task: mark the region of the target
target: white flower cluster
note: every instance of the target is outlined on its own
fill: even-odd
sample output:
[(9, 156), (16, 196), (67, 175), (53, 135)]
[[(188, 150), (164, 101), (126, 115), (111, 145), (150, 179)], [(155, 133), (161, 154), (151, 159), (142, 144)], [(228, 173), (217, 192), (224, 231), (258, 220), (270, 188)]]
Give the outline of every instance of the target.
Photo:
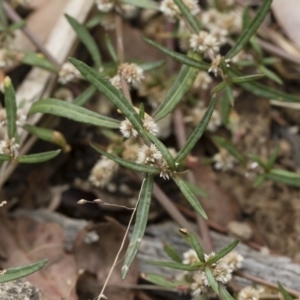
[(103, 188), (104, 187), (110, 182), (113, 176), (117, 171), (119, 166), (116, 162), (105, 157), (102, 157), (95, 165), (92, 170), (89, 177), (89, 180), (94, 186)]
[[(18, 127), (22, 127), (25, 123), (27, 118), (25, 114), (24, 114), (22, 110), (17, 110), (17, 115), (16, 124)], [(0, 108), (0, 128), (6, 126), (7, 122), (7, 117), (6, 110), (4, 108)]]
[[(138, 132), (137, 131), (133, 126), (130, 121), (126, 118), (125, 120), (121, 122), (120, 126), (120, 130), (122, 134), (125, 138), (135, 138), (138, 136)], [(143, 126), (145, 130), (154, 135), (158, 135), (157, 134), (159, 130), (157, 123), (148, 115), (146, 113), (143, 120)]]
[(59, 75), (58, 82), (62, 84), (66, 84), (71, 81), (76, 79), (80, 78), (80, 73), (75, 66), (71, 63), (69, 62), (67, 62), (63, 64), (59, 72)]
[(107, 14), (101, 19), (100, 23), (106, 30), (113, 29), (115, 26), (115, 13), (121, 14), (122, 16), (126, 18), (130, 18), (134, 17), (137, 13), (138, 11), (136, 7), (132, 5), (124, 3), (120, 1), (116, 0), (95, 0), (95, 3), (99, 11)]
[(244, 288), (239, 292), (238, 296), (238, 300), (258, 300), (260, 299), (260, 295), (264, 292), (264, 289), (262, 288), (256, 288), (249, 286)]
[(145, 78), (144, 75), (143, 69), (136, 64), (132, 63), (123, 63), (119, 65), (117, 75), (109, 79), (111, 84), (115, 86), (118, 90), (122, 88), (121, 79), (122, 78), (128, 83), (130, 87), (138, 88), (140, 85), (141, 81)]
[[(216, 281), (226, 285), (232, 278), (232, 272), (238, 269), (242, 266), (243, 257), (236, 252), (231, 252), (210, 266), (213, 275)], [(192, 281), (190, 286), (191, 294), (194, 297), (199, 296), (197, 295), (208, 293), (210, 285), (205, 273), (202, 269), (191, 274)], [(200, 261), (193, 249), (190, 249), (183, 254), (183, 264), (192, 264), (196, 263)], [(216, 254), (213, 252), (207, 256), (205, 253), (205, 260), (207, 261)]]
[[(179, 17), (180, 17), (181, 13), (178, 7), (174, 2), (173, 0), (163, 0), (160, 5), (160, 11), (166, 16), (172, 20), (174, 20)], [(183, 0), (183, 2), (187, 7), (192, 15), (196, 15), (200, 12), (200, 8), (197, 0)]]
[(193, 34), (191, 35), (189, 43), (190, 43), (190, 47), (193, 51), (201, 53), (210, 58), (213, 58), (219, 52), (220, 48), (220, 43), (215, 36), (214, 36), (206, 31), (201, 30), (198, 34)]
[[(197, 106), (192, 108), (189, 112), (188, 116), (183, 119), (187, 123), (191, 123), (193, 127), (194, 126), (197, 126), (202, 119), (207, 109), (202, 101), (200, 101)], [(220, 115), (218, 111), (214, 110), (211, 117), (207, 127), (206, 130), (210, 132), (216, 132), (217, 130), (221, 125), (222, 124)]]
[(214, 166), (214, 167), (216, 170), (225, 171), (232, 170), (235, 165), (237, 161), (236, 160), (232, 155), (225, 150), (223, 149), (221, 149), (218, 153), (213, 156)]
[[(170, 172), (169, 167), (167, 163), (163, 157), (161, 153), (156, 147), (154, 144), (149, 145), (151, 146), (144, 145), (140, 148), (136, 162), (140, 164), (144, 164), (154, 166), (159, 168), (160, 170), (160, 177), (161, 177), (166, 180), (169, 180), (170, 176)], [(173, 151), (170, 151), (171, 154), (174, 155), (174, 153), (172, 154)]]
[(207, 28), (210, 32), (215, 31), (213, 32), (222, 31), (227, 33), (226, 35), (239, 33), (241, 31), (242, 27), (242, 12), (239, 10), (229, 10), (226, 12), (221, 12), (214, 8), (212, 8), (205, 11), (201, 14), (201, 22), (205, 28)]
[(8, 155), (14, 158), (15, 158), (18, 156), (19, 152), (19, 144), (15, 142), (15, 138), (13, 138), (11, 139), (1, 140), (0, 143), (0, 154), (3, 154)]

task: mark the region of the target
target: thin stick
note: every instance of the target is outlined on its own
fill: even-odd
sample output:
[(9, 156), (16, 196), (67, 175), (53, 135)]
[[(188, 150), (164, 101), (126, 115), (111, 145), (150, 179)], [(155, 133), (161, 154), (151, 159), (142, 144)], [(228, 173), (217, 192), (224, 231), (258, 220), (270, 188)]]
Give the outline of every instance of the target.
[[(183, 148), (185, 144), (187, 139), (184, 125), (182, 112), (180, 108), (176, 108), (174, 115), (175, 133), (177, 141), (179, 148)], [(199, 226), (200, 232), (203, 239), (203, 243), (202, 245), (205, 251), (210, 253), (213, 249), (212, 239), (211, 238), (207, 222), (200, 216), (197, 214), (196, 218), (198, 226)], [(187, 178), (191, 183), (195, 184), (196, 180), (195, 179), (194, 173), (190, 170), (191, 171), (187, 173)]]
[[(118, 57), (120, 64), (124, 63), (124, 49), (123, 40), (122, 23), (122, 19), (120, 15), (116, 14), (115, 20), (116, 26), (116, 40)], [(129, 87), (126, 81), (121, 74), (121, 84), (124, 95), (129, 102), (132, 103)]]
[[(1, 190), (3, 185), (6, 181), (11, 175), (19, 164), (16, 160), (15, 162), (10, 163), (5, 170), (5, 172), (2, 177), (1, 175), (0, 182), (0, 190)], [(37, 139), (36, 137), (32, 136), (26, 143), (22, 148), (21, 152), (20, 150), (20, 155), (22, 155), (26, 154), (36, 141)]]
[[(239, 271), (235, 272), (235, 274), (239, 276), (247, 279), (254, 282), (267, 286), (277, 289), (279, 289), (278, 288), (277, 284), (272, 283), (264, 279)], [(286, 291), (291, 294), (297, 297), (299, 297), (300, 296), (300, 292), (293, 289), (287, 288), (285, 288)]]
[[(22, 30), (29, 39), (45, 56), (54, 64), (59, 68), (59, 64), (56, 60), (44, 46), (41, 42), (31, 30), (30, 28), (29, 28), (25, 25), (22, 29)], [(5, 1), (4, 0), (3, 6), (6, 13), (9, 19), (14, 22), (18, 22), (22, 20), (22, 19), (9, 4)]]
[(142, 184), (139, 196), (133, 211), (131, 216), (125, 233), (120, 247), (113, 263), (112, 267), (111, 267), (108, 275), (105, 281), (101, 291), (98, 297), (98, 300), (101, 300), (103, 297), (105, 300), (104, 292), (110, 278), (115, 267), (118, 262), (119, 257), (123, 248), (125, 244), (126, 239), (128, 235), (129, 230), (134, 217), (136, 211), (139, 203), (142, 189), (142, 187), (145, 181), (145, 179), (144, 179)]

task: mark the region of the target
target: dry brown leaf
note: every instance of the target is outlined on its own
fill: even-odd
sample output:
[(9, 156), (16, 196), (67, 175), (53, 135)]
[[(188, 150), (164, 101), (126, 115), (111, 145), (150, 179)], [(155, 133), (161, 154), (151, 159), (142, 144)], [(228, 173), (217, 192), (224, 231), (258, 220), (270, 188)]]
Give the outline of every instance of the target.
[[(44, 42), (52, 30), (54, 25), (57, 21), (59, 17), (63, 12), (64, 8), (69, 0), (40, 0), (33, 3), (35, 9), (37, 10), (30, 14), (26, 20), (26, 24), (41, 42)], [(32, 50), (36, 49), (24, 34), (20, 32), (17, 36), (17, 40), (18, 48), (24, 50)]]
[[(108, 221), (92, 227), (89, 231), (94, 233), (95, 238), (94, 242), (88, 242), (85, 240), (87, 229), (80, 232), (74, 247), (74, 252), (77, 260), (78, 266), (88, 272), (88, 274), (85, 278), (88, 282), (85, 288), (88, 289), (88, 286), (96, 286), (92, 282), (91, 274), (97, 277), (98, 285), (102, 286), (109, 272), (122, 241), (126, 228), (112, 218), (107, 218)], [(134, 300), (134, 292), (129, 289), (120, 289), (119, 285), (136, 284), (138, 279), (138, 264), (135, 260), (125, 280), (121, 281), (121, 274), (122, 262), (119, 262), (115, 268), (110, 279), (108, 286), (104, 294), (108, 299), (119, 300)], [(129, 241), (127, 240), (121, 253), (120, 260), (124, 257)], [(80, 286), (84, 286), (81, 282)]]
[(41, 290), (44, 295), (46, 300), (56, 300), (61, 299), (78, 300), (74, 287), (77, 279), (77, 268), (75, 260), (72, 255), (65, 253), (64, 248), (64, 235), (60, 225), (53, 223), (40, 223), (31, 219), (21, 217), (12, 220), (2, 217), (0, 221), (0, 235), (1, 237), (0, 246), (2, 253), (0, 264), (2, 269), (28, 264), (45, 258), (49, 259), (48, 264), (40, 271), (27, 277), (28, 281)]
[(193, 169), (195, 176), (196, 180), (196, 184), (205, 190), (209, 194), (208, 198), (201, 199), (201, 203), (209, 218), (209, 220), (213, 221), (220, 225), (225, 227), (230, 221), (234, 220), (239, 219), (239, 208), (236, 201), (231, 193), (220, 186), (217, 181), (217, 177), (215, 173), (210, 166), (201, 165)]
[[(134, 61), (151, 62), (166, 59), (166, 56), (160, 51), (152, 46), (151, 46), (144, 41), (142, 39), (143, 34), (141, 30), (133, 27), (127, 23), (123, 22), (122, 26), (123, 34), (123, 41), (124, 47), (125, 61), (136, 60)], [(100, 27), (97, 35), (99, 39), (101, 53), (105, 53), (109, 58), (107, 48), (105, 42), (105, 31)], [(109, 31), (108, 33), (114, 44), (116, 39), (114, 31)]]
[(272, 6), (272, 10), (278, 22), (285, 33), (296, 45), (300, 46), (300, 30), (299, 32), (300, 24), (300, 20), (299, 16), (300, 8), (300, 1), (273, 0)]

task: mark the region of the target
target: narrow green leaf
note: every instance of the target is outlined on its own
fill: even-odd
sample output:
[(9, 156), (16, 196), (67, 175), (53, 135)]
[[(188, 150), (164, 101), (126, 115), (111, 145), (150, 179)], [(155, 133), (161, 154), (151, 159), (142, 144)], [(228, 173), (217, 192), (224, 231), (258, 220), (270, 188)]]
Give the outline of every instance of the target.
[(70, 147), (67, 142), (64, 136), (61, 132), (46, 128), (36, 127), (38, 126), (25, 125), (23, 128), (30, 133), (35, 136), (42, 140), (59, 145), (61, 147), (66, 151), (70, 151)]
[(214, 136), (213, 138), (216, 143), (221, 147), (225, 149), (234, 157), (242, 164), (245, 164), (246, 160), (244, 157), (236, 148), (232, 143), (223, 138), (218, 136)]
[(96, 88), (92, 85), (84, 91), (78, 96), (74, 99), (72, 103), (79, 106), (82, 106), (91, 99), (96, 92)]
[(168, 165), (173, 172), (176, 169), (175, 162), (173, 157), (167, 148), (158, 138), (151, 134), (149, 132), (148, 135), (151, 140), (157, 148), (161, 153), (162, 155), (165, 159)]
[(180, 229), (179, 232), (185, 241), (190, 245), (192, 249), (194, 249), (199, 259), (202, 263), (206, 263), (205, 258), (204, 252), (194, 233), (190, 232), (192, 233), (187, 232), (184, 228), (184, 230)]
[(153, 70), (154, 69), (158, 68), (165, 64), (165, 60), (161, 60), (157, 61), (151, 62), (140, 64), (139, 66), (144, 72)]
[(186, 271), (192, 271), (199, 270), (199, 267), (203, 265), (202, 263), (196, 263), (192, 265), (190, 265), (174, 262), (155, 261), (150, 261), (146, 263), (152, 265), (153, 265), (170, 268), (173, 269), (181, 270)]
[(182, 0), (174, 0), (175, 4), (177, 5), (185, 20), (194, 31), (196, 33), (198, 33), (201, 29), (201, 27), (196, 18), (192, 15), (190, 10), (185, 4)]
[[(300, 102), (300, 97), (288, 94), (284, 92), (278, 90), (259, 83), (257, 82), (248, 82), (246, 83), (239, 83), (240, 86), (245, 90), (257, 96), (259, 96), (268, 99), (272, 99), (280, 101), (289, 102)], [(229, 72), (231, 77), (232, 76), (243, 76), (241, 73), (235, 70), (231, 69)]]
[(125, 278), (134, 259), (137, 253), (141, 243), (146, 228), (151, 200), (154, 180), (153, 175), (147, 174), (142, 184), (140, 193), (139, 198), (139, 202), (136, 214), (136, 219), (129, 246), (125, 255), (124, 263), (122, 268), (121, 275), (122, 279)]
[(151, 9), (158, 10), (159, 8), (157, 4), (154, 1), (150, 0), (122, 0), (122, 2), (132, 5), (136, 7), (144, 8), (147, 9)]
[(80, 41), (82, 42), (89, 52), (94, 62), (96, 67), (98, 68), (100, 67), (102, 63), (101, 59), (100, 52), (95, 41), (92, 36), (89, 32), (85, 27), (84, 25), (80, 24), (77, 20), (72, 17), (68, 15), (66, 15), (66, 17), (68, 21), (77, 35)]
[(86, 28), (91, 29), (98, 25), (103, 18), (105, 17), (106, 13), (100, 12), (98, 13), (90, 19), (88, 20), (86, 24)]
[(300, 187), (300, 176), (299, 174), (283, 170), (277, 169), (272, 169), (269, 173), (265, 174), (266, 178), (270, 179), (271, 180), (279, 182), (295, 187)]
[(212, 272), (209, 266), (206, 266), (204, 269), (205, 274), (209, 283), (209, 284), (213, 290), (218, 296), (219, 293), (219, 289), (218, 284), (214, 277)]
[(243, 20), (242, 25), (243, 25), (242, 27), (244, 31), (248, 26), (251, 20), (249, 9), (249, 6), (246, 6), (243, 11), (242, 22)]
[(41, 153), (25, 155), (23, 156), (18, 156), (16, 160), (20, 163), (28, 163), (30, 164), (35, 163), (39, 163), (47, 161), (57, 156), (61, 151), (62, 150), (57, 150), (53, 151), (50, 151)]
[(266, 180), (265, 175), (266, 174), (260, 174), (255, 180), (253, 184), (253, 187), (256, 188), (257, 188)]
[(280, 60), (279, 58), (275, 57), (267, 57), (262, 59), (262, 64), (267, 65), (272, 65), (279, 62)]
[(232, 101), (233, 103), (234, 101), (232, 90), (232, 87), (229, 85), (227, 85), (222, 96), (221, 107), (221, 119), (223, 124), (226, 125), (228, 124), (230, 111)]
[(10, 155), (0, 154), (0, 162), (7, 161), (11, 160), (11, 156)]
[(17, 129), (16, 125), (17, 115), (17, 106), (15, 96), (15, 91), (10, 78), (9, 77), (5, 77), (4, 82), (4, 87), (5, 95), (4, 99), (5, 103), (5, 108), (7, 116), (7, 121), (8, 135), (10, 139), (14, 138), (16, 134), (16, 129)]
[(193, 193), (185, 183), (183, 180), (178, 177), (177, 178), (173, 178), (175, 182), (185, 197), (186, 199), (195, 210), (198, 213), (205, 219), (207, 219), (207, 216), (199, 201), (195, 196)]
[(164, 250), (167, 254), (173, 261), (178, 263), (182, 263), (182, 259), (176, 250), (168, 244), (165, 244), (164, 246)]
[(178, 53), (169, 49), (150, 39), (143, 37), (143, 40), (155, 47), (161, 51), (168, 56), (188, 66), (196, 68), (200, 70), (202, 70), (206, 71), (209, 69), (210, 65), (206, 63), (202, 62), (199, 61), (183, 54)]
[(171, 88), (170, 88), (166, 97), (158, 108), (153, 115), (154, 119), (157, 121), (163, 118), (167, 115), (172, 112), (192, 85), (198, 73), (198, 70), (184, 65), (181, 69)]
[[(165, 287), (175, 289), (180, 286), (181, 288), (183, 285), (182, 281), (174, 280), (176, 279), (171, 279), (162, 275), (150, 273), (146, 274), (142, 274), (142, 278), (156, 285)], [(187, 283), (186, 287), (188, 290), (189, 285)]]
[(219, 291), (220, 295), (223, 300), (235, 300), (235, 298), (230, 295), (226, 288), (223, 284), (219, 284)]
[(115, 63), (118, 63), (118, 56), (116, 51), (110, 38), (108, 34), (106, 34), (105, 37), (106, 46), (108, 50), (111, 57)]
[(151, 166), (140, 164), (126, 160), (120, 157), (110, 153), (104, 151), (92, 143), (91, 145), (93, 149), (112, 160), (116, 162), (122, 166), (129, 169), (136, 171), (155, 175), (160, 173), (160, 169)]
[(59, 72), (58, 67), (57, 67), (42, 54), (29, 51), (25, 51), (27, 52), (21, 52), (20, 55), (20, 61), (24, 64), (31, 66), (37, 67), (53, 72)]
[(239, 37), (235, 44), (230, 51), (226, 54), (226, 58), (232, 58), (237, 54), (240, 52), (250, 39), (256, 32), (265, 18), (269, 11), (271, 6), (272, 0), (264, 0), (262, 5), (259, 10), (256, 14), (255, 16), (250, 22), (247, 27), (242, 33)]
[(283, 84), (283, 82), (279, 76), (272, 71), (268, 69), (268, 68), (263, 65), (259, 65), (258, 67), (259, 71), (263, 73), (267, 77), (277, 83), (281, 85)]
[(120, 91), (110, 84), (110, 83), (103, 75), (89, 67), (85, 64), (71, 57), (70, 60), (74, 65), (89, 82), (93, 85), (111, 101), (125, 116), (131, 123), (145, 141), (149, 143), (150, 141), (143, 127), (143, 124), (141, 119), (137, 113), (132, 106)]
[(5, 28), (8, 24), (7, 18), (3, 7), (3, 3), (1, 0), (0, 2), (0, 25), (3, 25)]
[(213, 94), (215, 94), (221, 91), (228, 85), (226, 81), (222, 81), (222, 82), (213, 88), (211, 92)]
[(189, 137), (186, 143), (182, 149), (180, 150), (175, 159), (175, 162), (180, 163), (191, 151), (197, 143), (203, 134), (209, 122), (215, 107), (217, 100), (216, 94), (215, 96), (214, 94), (207, 109), (201, 121), (200, 122)]
[(230, 81), (233, 83), (242, 83), (255, 81), (259, 80), (265, 76), (264, 74), (255, 74), (246, 76), (238, 77), (234, 77), (230, 78)]
[(263, 57), (263, 51), (256, 37), (254, 36), (252, 36), (250, 40), (250, 43), (255, 52), (258, 54), (258, 58), (257, 58), (259, 62)]
[(199, 195), (199, 196), (207, 198), (208, 197), (208, 193), (204, 190), (200, 188), (196, 185), (188, 181), (184, 180), (183, 180), (189, 188), (195, 195)]
[(289, 294), (283, 287), (280, 283), (281, 282), (277, 282), (278, 286), (278, 288), (280, 292), (283, 296), (285, 300), (293, 300), (293, 299)]
[(272, 152), (268, 161), (266, 165), (268, 169), (271, 169), (273, 166), (277, 158), (279, 151), (279, 147), (278, 144)]
[(26, 24), (26, 20), (22, 20), (15, 22), (8, 27), (7, 30), (11, 32), (15, 32), (13, 31), (23, 28)]
[(256, 155), (250, 154), (247, 156), (252, 160), (256, 162), (265, 170), (269, 169), (267, 168), (267, 164), (261, 160), (261, 158)]
[(27, 265), (14, 268), (10, 268), (6, 270), (6, 272), (2, 275), (0, 275), (0, 283), (3, 283), (15, 280), (21, 278), (22, 278), (31, 274), (34, 273), (42, 268), (47, 264), (48, 260), (46, 259), (44, 260), (38, 261), (38, 262)]
[(102, 127), (106, 128), (119, 129), (120, 122), (111, 118), (101, 115), (84, 108), (80, 107), (77, 105), (60, 100), (54, 99), (49, 98), (35, 102), (31, 107), (28, 114), (41, 113), (45, 113), (67, 118), (68, 119), (84, 123)]
[(218, 261), (233, 250), (238, 244), (240, 242), (237, 240), (235, 240), (215, 254), (214, 256), (210, 257), (208, 261), (207, 262), (208, 264), (212, 264), (217, 262)]

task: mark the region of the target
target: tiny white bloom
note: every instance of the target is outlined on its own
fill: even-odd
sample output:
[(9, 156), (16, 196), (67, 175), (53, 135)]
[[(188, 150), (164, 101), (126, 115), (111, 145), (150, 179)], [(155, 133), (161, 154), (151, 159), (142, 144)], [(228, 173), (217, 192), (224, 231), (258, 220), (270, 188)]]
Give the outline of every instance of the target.
[(114, 4), (113, 0), (95, 0), (95, 3), (99, 11), (104, 12), (109, 12), (114, 8)]
[(192, 264), (200, 261), (199, 260), (199, 259), (194, 249), (191, 249), (183, 253), (183, 259), (182, 263), (185, 264)]
[(115, 173), (117, 172), (118, 168), (118, 164), (112, 160), (109, 159), (105, 157), (102, 157), (95, 165), (92, 170), (90, 174), (89, 179), (90, 182), (97, 187), (105, 187), (110, 181)]
[(207, 47), (205, 43), (205, 41), (208, 35), (208, 32), (204, 31), (201, 31), (197, 34), (193, 34), (191, 35), (189, 43), (190, 43), (190, 47), (193, 51), (203, 53), (206, 51), (207, 51)]
[(220, 67), (221, 62), (222, 58), (222, 56), (218, 54), (214, 59), (211, 64), (210, 68), (209, 68), (208, 72), (212, 72), (216, 77), (219, 73), (222, 74), (222, 71)]
[(110, 83), (115, 87), (120, 90), (122, 89), (122, 87), (120, 75), (115, 75), (115, 76), (109, 79)]
[(223, 263), (228, 265), (230, 269), (236, 270), (242, 267), (242, 262), (244, 259), (244, 257), (236, 252), (234, 251), (229, 253), (222, 258), (222, 261)]
[(122, 134), (125, 138), (129, 138), (134, 137), (134, 138), (138, 136), (138, 132), (137, 131), (133, 126), (131, 122), (126, 118), (126, 119), (121, 122), (120, 126), (120, 130)]
[[(178, 7), (174, 2), (173, 0), (163, 0), (161, 3), (160, 7), (160, 11), (166, 16), (174, 20), (174, 19), (179, 17), (181, 13)], [(200, 12), (200, 8), (197, 0), (183, 0), (183, 2), (187, 7), (192, 15), (195, 15), (199, 13)]]
[(190, 287), (191, 291), (191, 295), (194, 297), (198, 296), (202, 293), (206, 293), (207, 291), (206, 285), (204, 284), (205, 278), (205, 274), (202, 272), (198, 272), (194, 274), (192, 278), (193, 280), (193, 281)]
[(3, 154), (13, 156), (11, 157), (15, 158), (18, 156), (19, 150), (19, 143), (18, 145), (15, 141), (15, 138), (11, 138), (13, 139), (9, 139), (0, 141), (0, 154)]
[(238, 300), (259, 300), (260, 296), (260, 295), (262, 292), (262, 290), (253, 288), (254, 287), (249, 286), (244, 288), (239, 292), (238, 296)]
[(212, 81), (212, 80), (211, 76), (204, 71), (200, 71), (197, 76), (193, 84), (192, 89), (199, 90), (197, 89), (202, 89), (207, 90), (209, 86)]
[(72, 63), (68, 62), (67, 62), (63, 64), (59, 72), (59, 75), (58, 82), (62, 84), (66, 84), (72, 80), (80, 78), (80, 73), (77, 69)]
[(236, 159), (227, 152), (226, 150), (222, 149), (221, 149), (219, 153), (215, 154), (213, 157), (213, 161), (215, 162), (214, 167), (217, 170), (223, 171), (227, 171), (233, 169), (233, 168), (236, 163)]
[(145, 114), (145, 116), (143, 122), (143, 126), (145, 130), (154, 135), (157, 135), (159, 131), (158, 125), (157, 124), (150, 116)]
[(118, 68), (118, 74), (124, 78), (124, 80), (126, 80), (128, 84), (132, 85), (134, 87), (138, 87), (140, 83), (144, 78), (144, 74), (142, 68), (137, 65), (133, 63), (122, 63)]
[(158, 150), (154, 144), (151, 144), (149, 148), (147, 145), (143, 145), (140, 149), (139, 153), (138, 154), (137, 163), (142, 164), (155, 164), (155, 162), (160, 160), (162, 159), (162, 155), (159, 150)]

